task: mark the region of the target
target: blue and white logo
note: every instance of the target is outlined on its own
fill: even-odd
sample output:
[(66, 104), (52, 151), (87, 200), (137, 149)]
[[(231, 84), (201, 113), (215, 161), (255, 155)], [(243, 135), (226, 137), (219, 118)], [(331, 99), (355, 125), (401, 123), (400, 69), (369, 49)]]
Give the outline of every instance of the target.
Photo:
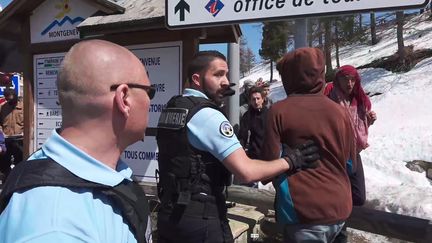
[(208, 4), (205, 7), (209, 13), (211, 13), (215, 18), (224, 6), (224, 4), (219, 0), (210, 0)]
[(234, 130), (232, 126), (228, 121), (225, 121), (220, 124), (220, 131), (223, 136), (228, 137), (232, 137), (234, 134)]

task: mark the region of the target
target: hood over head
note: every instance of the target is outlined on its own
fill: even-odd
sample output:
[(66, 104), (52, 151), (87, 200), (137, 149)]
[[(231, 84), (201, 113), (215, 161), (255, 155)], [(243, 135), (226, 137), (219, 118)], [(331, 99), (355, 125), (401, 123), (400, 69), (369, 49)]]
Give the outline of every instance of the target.
[(300, 48), (286, 54), (284, 56), (277, 64), (276, 68), (281, 76), (284, 88), (287, 95), (294, 94), (312, 94), (321, 93), (325, 85), (325, 67), (324, 56), (321, 50), (317, 48), (311, 48)]
[(345, 65), (338, 68), (338, 69), (335, 75), (335, 82), (334, 80), (335, 85), (340, 86), (339, 83), (340, 78), (346, 76), (352, 76), (355, 80), (355, 86), (359, 86), (360, 85), (361, 79), (359, 74), (356, 68), (350, 65)]
[(366, 108), (366, 110), (370, 110), (371, 108), (371, 104), (370, 100), (362, 87), (361, 83), (361, 79), (359, 74), (356, 68), (350, 65), (345, 65), (340, 67), (337, 71), (335, 77), (334, 84), (339, 90), (340, 88), (340, 83), (339, 83), (342, 77), (347, 76), (352, 76), (355, 80), (355, 82), (352, 95), (354, 97), (353, 102), (358, 103)]

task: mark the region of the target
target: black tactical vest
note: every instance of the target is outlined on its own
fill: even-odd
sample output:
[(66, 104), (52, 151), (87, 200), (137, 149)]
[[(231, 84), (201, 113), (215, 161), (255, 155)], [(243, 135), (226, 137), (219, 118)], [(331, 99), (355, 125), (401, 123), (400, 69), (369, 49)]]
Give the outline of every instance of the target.
[(223, 165), (220, 161), (208, 152), (199, 150), (193, 147), (189, 142), (187, 136), (187, 124), (194, 114), (203, 108), (208, 107), (221, 111), (213, 102), (207, 99), (199, 97), (192, 97), (174, 96), (167, 104), (167, 106), (161, 114), (158, 124), (157, 137), (156, 137), (159, 150), (158, 160), (159, 174), (158, 192), (162, 205), (171, 203), (173, 205), (188, 205), (190, 201), (195, 201), (195, 195), (210, 195), (214, 197), (217, 204), (225, 204), (225, 200), (222, 192), (225, 186), (229, 185), (231, 178), (231, 174)]
[(28, 190), (32, 188), (44, 186), (58, 186), (70, 188), (86, 188), (98, 191), (105, 195), (109, 198), (121, 209), (122, 215), (128, 223), (138, 243), (146, 243), (145, 232), (146, 232), (149, 213), (148, 201), (145, 194), (141, 188), (137, 183), (131, 181), (125, 180), (118, 185), (113, 187), (88, 181), (78, 177), (51, 159), (47, 159), (33, 160), (30, 162), (25, 161), (20, 163), (11, 171), (0, 195), (0, 214), (6, 207), (14, 192), (20, 192)]

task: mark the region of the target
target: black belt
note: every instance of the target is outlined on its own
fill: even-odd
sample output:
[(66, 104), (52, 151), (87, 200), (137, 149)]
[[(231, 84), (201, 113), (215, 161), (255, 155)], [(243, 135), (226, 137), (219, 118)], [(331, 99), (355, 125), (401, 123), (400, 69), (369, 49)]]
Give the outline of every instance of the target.
[(180, 219), (183, 215), (187, 216), (200, 217), (207, 219), (212, 218), (220, 218), (222, 215), (224, 210), (220, 207), (225, 207), (225, 204), (221, 205), (217, 204), (214, 196), (211, 196), (199, 194), (196, 194), (191, 197), (191, 199), (187, 205), (181, 205), (177, 204), (173, 205), (162, 204), (159, 211), (163, 213), (171, 214), (171, 218), (176, 221)]

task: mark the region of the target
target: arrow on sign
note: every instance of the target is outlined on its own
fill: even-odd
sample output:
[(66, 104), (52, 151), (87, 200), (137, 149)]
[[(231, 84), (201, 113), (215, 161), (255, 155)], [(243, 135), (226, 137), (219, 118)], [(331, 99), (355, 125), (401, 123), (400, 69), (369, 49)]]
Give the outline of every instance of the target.
[(176, 5), (175, 10), (175, 14), (180, 11), (180, 21), (184, 21), (185, 19), (185, 10), (189, 12), (190, 14), (190, 6), (184, 1), (186, 0), (180, 0), (180, 2)]

